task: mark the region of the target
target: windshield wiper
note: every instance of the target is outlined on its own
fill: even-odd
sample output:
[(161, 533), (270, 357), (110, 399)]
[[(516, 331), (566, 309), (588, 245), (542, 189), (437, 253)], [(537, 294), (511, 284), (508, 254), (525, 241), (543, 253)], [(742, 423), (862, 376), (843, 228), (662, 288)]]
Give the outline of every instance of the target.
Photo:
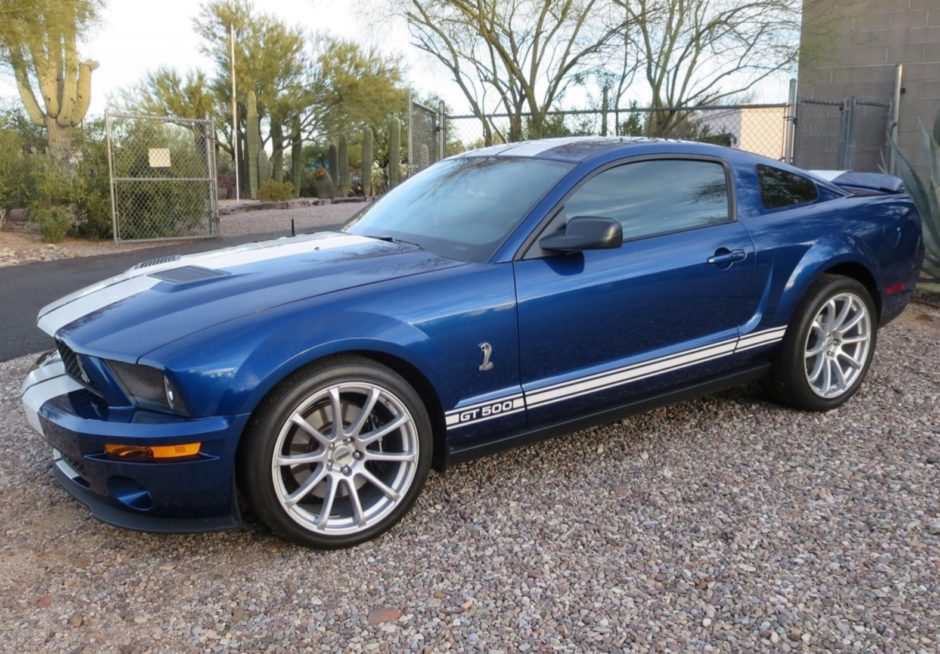
[(363, 234), (363, 236), (397, 244), (405, 244), (413, 246), (423, 250), (424, 249), (420, 244), (390, 236), (382, 236), (367, 234)]

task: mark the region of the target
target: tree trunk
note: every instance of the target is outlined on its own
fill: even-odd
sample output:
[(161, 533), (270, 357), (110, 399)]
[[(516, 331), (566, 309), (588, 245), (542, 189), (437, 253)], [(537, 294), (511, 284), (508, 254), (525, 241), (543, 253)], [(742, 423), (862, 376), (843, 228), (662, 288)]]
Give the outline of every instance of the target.
[(271, 177), (277, 182), (281, 182), (283, 178), (284, 135), (282, 125), (272, 121), (271, 126), (272, 156), (270, 160)]
[(71, 156), (72, 148), (72, 127), (68, 126), (64, 127), (58, 124), (55, 118), (46, 116), (45, 123), (48, 150), (57, 162), (67, 162)]

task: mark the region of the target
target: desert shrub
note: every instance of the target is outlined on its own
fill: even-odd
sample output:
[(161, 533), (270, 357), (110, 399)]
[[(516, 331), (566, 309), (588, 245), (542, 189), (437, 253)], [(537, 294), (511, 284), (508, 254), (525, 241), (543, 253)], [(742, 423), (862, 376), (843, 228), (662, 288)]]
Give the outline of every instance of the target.
[(270, 179), (266, 179), (262, 181), (258, 191), (258, 196), (259, 200), (268, 201), (284, 201), (294, 198), (294, 193), (293, 184), (290, 182), (281, 182)]
[(29, 206), (28, 212), (29, 220), (39, 227), (42, 238), (45, 242), (60, 242), (75, 224), (74, 213), (70, 208), (72, 198), (77, 194), (76, 187), (83, 182), (65, 163), (55, 161), (51, 156), (44, 154), (35, 154), (35, 191), (35, 196)]
[(925, 251), (920, 284), (923, 289), (935, 293), (940, 293), (940, 111), (937, 111), (930, 133), (920, 124), (923, 153), (928, 164), (927, 173), (923, 178), (917, 174), (911, 162), (897, 143), (889, 136), (889, 145), (897, 158), (899, 175), (903, 180), (905, 189), (914, 201), (922, 220)]
[(106, 145), (102, 130), (92, 124), (74, 133), (73, 148), (67, 161), (60, 161), (43, 152), (28, 153), (22, 159), (22, 181), (18, 200), (28, 207), (29, 220), (39, 226), (43, 239), (49, 242), (61, 241), (65, 234), (71, 232), (79, 236), (92, 239), (109, 238), (112, 234), (110, 191)]
[(73, 184), (70, 200), (75, 219), (75, 231), (79, 236), (95, 240), (113, 238), (107, 145), (102, 122), (87, 122), (84, 128), (76, 134), (73, 161), (77, 178)]
[(74, 225), (74, 219), (70, 212), (69, 207), (64, 205), (38, 204), (30, 209), (30, 220), (39, 225), (42, 241), (49, 243), (56, 243), (61, 242), (69, 231)]

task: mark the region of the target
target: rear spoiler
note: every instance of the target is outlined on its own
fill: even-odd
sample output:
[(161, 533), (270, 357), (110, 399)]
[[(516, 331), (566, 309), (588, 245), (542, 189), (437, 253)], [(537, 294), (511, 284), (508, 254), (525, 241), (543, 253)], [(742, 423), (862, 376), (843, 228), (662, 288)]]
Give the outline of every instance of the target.
[(850, 171), (826, 170), (812, 170), (811, 173), (817, 177), (836, 185), (846, 191), (855, 195), (898, 194), (905, 192), (903, 181), (899, 178), (888, 174)]

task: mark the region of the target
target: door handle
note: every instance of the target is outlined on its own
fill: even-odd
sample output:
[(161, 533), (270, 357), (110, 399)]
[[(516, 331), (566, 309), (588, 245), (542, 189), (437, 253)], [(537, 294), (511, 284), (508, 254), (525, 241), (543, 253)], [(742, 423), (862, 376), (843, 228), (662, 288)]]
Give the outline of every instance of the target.
[(734, 250), (729, 250), (726, 248), (719, 248), (712, 257), (707, 259), (707, 263), (720, 266), (729, 266), (734, 263), (744, 261), (747, 257), (746, 251), (742, 249)]

